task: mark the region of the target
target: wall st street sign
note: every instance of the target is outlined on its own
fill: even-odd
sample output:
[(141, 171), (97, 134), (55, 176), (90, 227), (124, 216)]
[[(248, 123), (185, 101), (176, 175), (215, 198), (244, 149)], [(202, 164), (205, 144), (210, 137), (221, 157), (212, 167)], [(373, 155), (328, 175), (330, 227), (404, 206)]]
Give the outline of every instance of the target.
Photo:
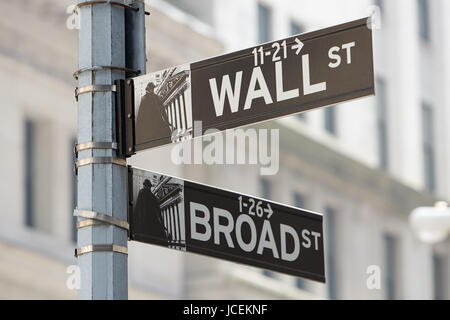
[[(212, 129), (225, 130), (302, 112), (308, 110), (374, 94), (374, 83), (372, 37), (372, 32), (367, 23), (367, 18), (332, 27), (264, 44), (251, 48), (189, 64), (179, 66), (141, 76), (119, 83), (118, 105), (124, 105), (126, 109), (122, 128), (123, 154), (129, 156), (138, 151), (204, 135), (207, 130)], [(202, 121), (199, 130), (194, 127), (195, 121)]]
[(129, 189), (130, 205), (129, 209), (130, 239), (137, 241), (204, 255), (276, 271), (325, 283), (322, 215), (315, 213), (246, 195), (220, 189), (169, 176), (129, 167)]

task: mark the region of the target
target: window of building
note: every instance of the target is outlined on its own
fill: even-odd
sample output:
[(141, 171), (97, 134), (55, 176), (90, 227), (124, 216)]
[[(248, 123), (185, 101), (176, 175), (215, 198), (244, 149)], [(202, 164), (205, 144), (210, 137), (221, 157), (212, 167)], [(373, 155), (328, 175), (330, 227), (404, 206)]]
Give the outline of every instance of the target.
[(290, 31), (291, 35), (297, 35), (303, 33), (305, 31), (304, 27), (300, 24), (292, 20), (291, 19), (290, 26)]
[[(261, 179), (260, 182), (261, 193), (261, 197), (265, 199), (270, 199), (272, 191), (271, 188), (271, 184), (269, 180), (265, 179)], [(263, 275), (267, 277), (274, 278), (274, 273), (271, 271), (267, 270), (263, 270), (262, 273)]]
[(271, 32), (272, 26), (272, 22), (271, 11), (269, 7), (261, 3), (258, 3), (258, 39), (259, 43), (264, 43), (270, 41), (272, 38)]
[(24, 151), (24, 203), (24, 224), (28, 227), (40, 230), (46, 232), (52, 232), (52, 226), (52, 181), (51, 176), (53, 171), (50, 165), (52, 157), (52, 152), (53, 144), (48, 142), (52, 139), (52, 127), (47, 121), (24, 120), (24, 135), (23, 139)]
[(449, 295), (448, 290), (448, 268), (446, 258), (435, 253), (433, 256), (433, 265), (434, 273), (433, 271), (434, 293), (434, 300), (444, 300), (448, 299)]
[(296, 288), (301, 289), (305, 289), (305, 279), (301, 278), (296, 278), (295, 280), (295, 284)]
[(328, 298), (331, 300), (337, 299), (336, 269), (336, 257), (337, 253), (336, 250), (337, 248), (336, 243), (337, 239), (336, 234), (336, 210), (330, 206), (325, 209), (324, 222), (324, 226), (326, 231), (325, 236), (326, 267), (327, 288), (328, 292)]
[(420, 35), (423, 40), (428, 41), (430, 40), (430, 31), (429, 2), (428, 0), (418, 0), (419, 30)]
[(271, 271), (267, 270), (263, 270), (262, 273), (263, 275), (270, 278), (274, 278), (274, 273)]
[(391, 300), (398, 298), (397, 276), (399, 268), (398, 263), (399, 256), (398, 247), (398, 243), (397, 239), (393, 236), (389, 234), (384, 234), (384, 242), (385, 264), (385, 281), (386, 295), (386, 299)]
[(332, 106), (324, 109), (324, 114), (325, 120), (324, 118), (325, 129), (327, 132), (333, 135), (335, 135), (337, 134), (336, 125), (336, 106)]
[(210, 25), (214, 25), (214, 1), (208, 0), (194, 0), (196, 1), (188, 0), (164, 0), (171, 4), (187, 14), (192, 16)]
[[(294, 194), (294, 206), (298, 208), (304, 208), (305, 204), (305, 200), (303, 195), (297, 192), (295, 193)], [(304, 289), (305, 287), (305, 280), (302, 278), (297, 278), (296, 281), (296, 287), (300, 289)]]
[(374, 1), (374, 5), (375, 5), (379, 8), (381, 13), (384, 11), (384, 1), (382, 0), (376, 0)]
[(435, 162), (434, 139), (434, 116), (432, 107), (425, 103), (422, 106), (422, 113), (423, 151), (424, 170), (425, 188), (431, 192), (435, 191)]
[(304, 208), (305, 204), (305, 200), (303, 195), (297, 192), (295, 193), (294, 194), (294, 206), (298, 208)]
[(377, 103), (377, 125), (378, 147), (378, 151), (379, 165), (381, 169), (386, 170), (388, 169), (389, 162), (388, 159), (388, 143), (387, 120), (387, 105), (386, 84), (383, 79), (377, 79), (377, 97), (376, 95)]
[(25, 176), (25, 213), (24, 222), (26, 226), (30, 227), (34, 227), (35, 220), (34, 217), (34, 196), (35, 198), (33, 183), (35, 177), (34, 166), (34, 156), (35, 140), (34, 142), (35, 134), (35, 123), (30, 120), (25, 120), (25, 136), (24, 134), (25, 141), (25, 151), (24, 149), (25, 160), (24, 158), (25, 166), (24, 170)]
[[(290, 23), (290, 33), (293, 37), (293, 35), (297, 35), (305, 32), (305, 28), (299, 23), (293, 20), (291, 20)], [(296, 116), (299, 120), (306, 121), (306, 114), (307, 113), (303, 112), (296, 115)]]
[(300, 113), (296, 115), (299, 120), (306, 121), (306, 115), (303, 111), (303, 113)]
[[(72, 217), (72, 227), (71, 240), (74, 242), (78, 241), (77, 240), (77, 231), (76, 227), (77, 221), (77, 217), (73, 216), (73, 210), (76, 208), (77, 204), (77, 177), (73, 169), (72, 171), (72, 175), (71, 194), (72, 210), (70, 213)], [(77, 160), (76, 159), (75, 153), (73, 151), (73, 146), (75, 146), (78, 140), (74, 139), (73, 138), (70, 150), (72, 157), (71, 156), (72, 161), (71, 163), (73, 168)]]
[(265, 199), (270, 199), (271, 195), (271, 184), (269, 180), (265, 179), (261, 179), (260, 181), (261, 193), (261, 197)]

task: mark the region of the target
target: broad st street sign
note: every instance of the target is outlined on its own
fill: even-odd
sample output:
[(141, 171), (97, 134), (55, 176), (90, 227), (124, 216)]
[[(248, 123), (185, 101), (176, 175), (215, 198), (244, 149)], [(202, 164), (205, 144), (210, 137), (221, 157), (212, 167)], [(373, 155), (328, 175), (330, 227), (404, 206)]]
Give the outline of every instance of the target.
[(130, 239), (137, 241), (204, 255), (302, 277), (321, 282), (325, 281), (322, 215), (258, 198), (216, 188), (169, 176), (129, 167), (129, 189), (130, 205), (129, 209)]
[(136, 151), (142, 150), (205, 135), (209, 129), (225, 130), (302, 112), (308, 110), (374, 94), (374, 85), (372, 33), (365, 18), (356, 21), (317, 31), (303, 34), (232, 53), (189, 64), (179, 66), (118, 82), (118, 105), (122, 107), (121, 133), (119, 139), (122, 144), (122, 153), (129, 157)]

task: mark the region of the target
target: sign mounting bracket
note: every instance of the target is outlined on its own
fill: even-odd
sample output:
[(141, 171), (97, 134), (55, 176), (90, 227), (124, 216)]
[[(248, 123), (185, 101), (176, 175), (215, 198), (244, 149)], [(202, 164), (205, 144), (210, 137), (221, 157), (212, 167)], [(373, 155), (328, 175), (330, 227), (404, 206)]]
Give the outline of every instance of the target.
[(115, 85), (117, 89), (116, 94), (116, 112), (118, 151), (119, 155), (123, 157), (130, 157), (135, 154), (135, 127), (134, 88), (133, 82), (130, 78), (126, 80), (116, 80)]

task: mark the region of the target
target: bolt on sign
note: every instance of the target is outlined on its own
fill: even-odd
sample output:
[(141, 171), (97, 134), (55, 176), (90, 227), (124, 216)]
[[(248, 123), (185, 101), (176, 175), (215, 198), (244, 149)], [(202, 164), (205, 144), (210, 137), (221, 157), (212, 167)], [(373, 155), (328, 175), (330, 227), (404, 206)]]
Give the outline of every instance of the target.
[(246, 195), (220, 189), (170, 176), (129, 167), (129, 192), (130, 204), (129, 209), (130, 239), (136, 241), (199, 254), (306, 278), (325, 283), (323, 236), (323, 224), (322, 215), (301, 209)]
[[(374, 94), (374, 85), (372, 32), (367, 23), (367, 18), (309, 33), (299, 35), (247, 49), (197, 62), (179, 66), (118, 82), (118, 105), (125, 104), (127, 108), (123, 131), (128, 135), (121, 138), (127, 143), (122, 147), (124, 155), (129, 156), (138, 151), (204, 135), (207, 130), (212, 129), (225, 130), (285, 116)], [(193, 125), (194, 121), (202, 121), (202, 130), (194, 133)]]

